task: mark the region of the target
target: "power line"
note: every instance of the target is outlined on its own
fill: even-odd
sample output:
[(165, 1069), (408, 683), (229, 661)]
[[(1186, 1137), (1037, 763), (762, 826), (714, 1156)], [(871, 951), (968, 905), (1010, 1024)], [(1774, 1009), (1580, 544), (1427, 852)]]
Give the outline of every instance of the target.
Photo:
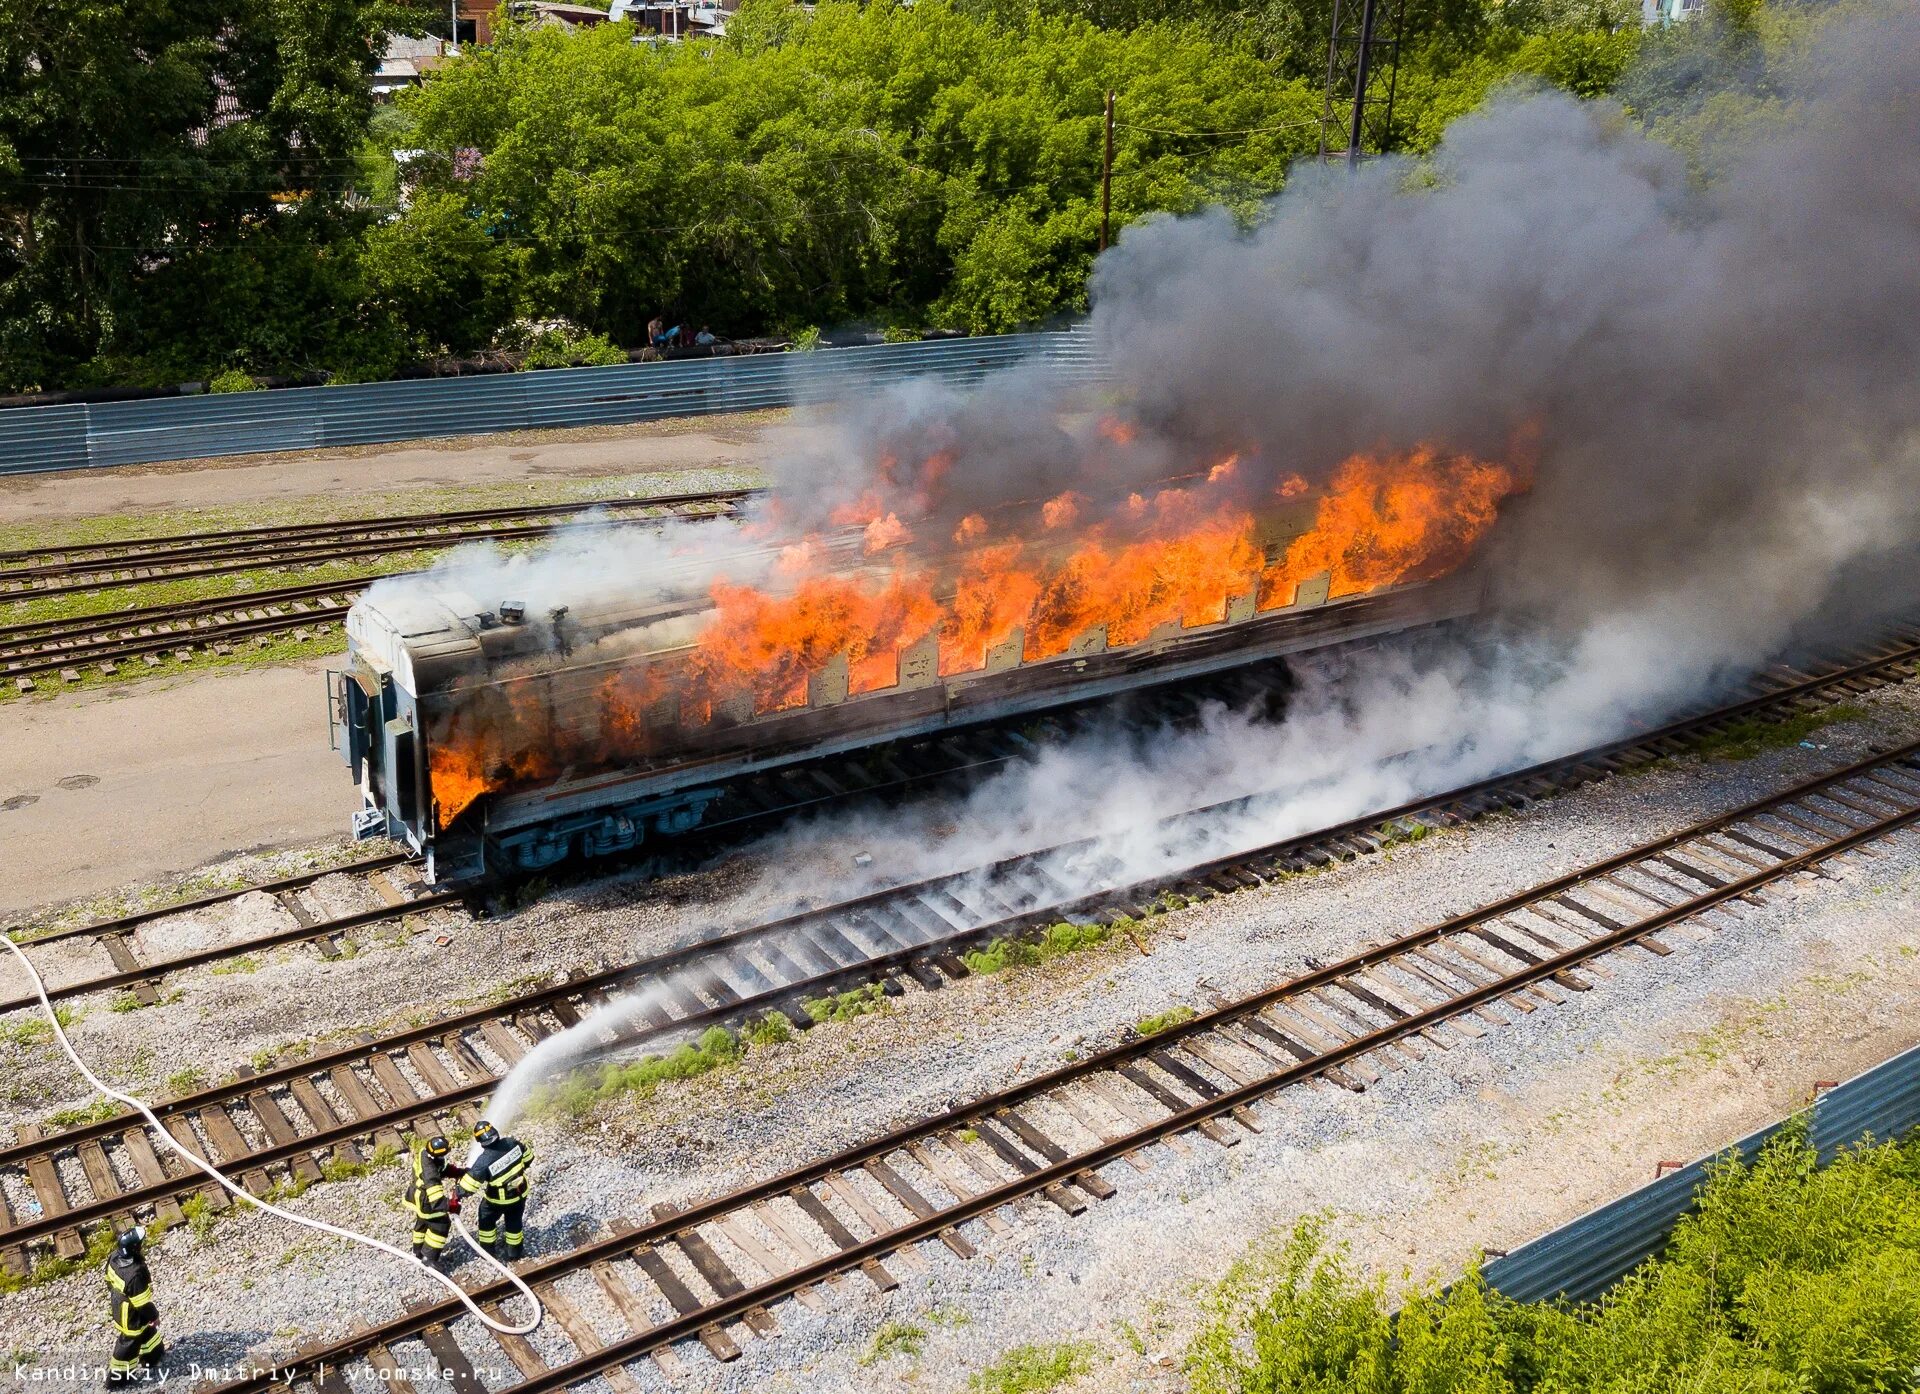
[(1320, 125), (1318, 118), (1313, 119), (1259, 127), (1214, 131), (1187, 131), (1114, 121), (1114, 127), (1168, 135), (1192, 137), (1208, 137), (1242, 135), (1280, 131)]

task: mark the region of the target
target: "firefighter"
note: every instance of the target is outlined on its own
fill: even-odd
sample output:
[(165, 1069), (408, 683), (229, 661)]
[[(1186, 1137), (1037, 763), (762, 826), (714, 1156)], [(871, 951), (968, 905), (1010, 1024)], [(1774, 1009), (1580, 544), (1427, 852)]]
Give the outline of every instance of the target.
[(474, 1237), (503, 1261), (517, 1260), (522, 1254), (525, 1199), (528, 1191), (527, 1173), (533, 1157), (532, 1149), (511, 1137), (504, 1136), (485, 1118), (473, 1127), (474, 1151), (458, 1184), (464, 1193), (481, 1197)]
[(412, 1152), (412, 1174), (405, 1198), (413, 1216), (412, 1240), (414, 1256), (432, 1267), (441, 1268), (451, 1229), (451, 1215), (458, 1210), (458, 1196), (450, 1184), (459, 1173), (458, 1166), (447, 1161), (451, 1151), (449, 1139), (436, 1134)]
[(105, 1383), (113, 1387), (152, 1377), (159, 1372), (165, 1349), (158, 1323), (159, 1313), (153, 1299), (151, 1280), (143, 1250), (145, 1230), (137, 1226), (120, 1235), (104, 1269), (109, 1292), (111, 1317), (117, 1334)]

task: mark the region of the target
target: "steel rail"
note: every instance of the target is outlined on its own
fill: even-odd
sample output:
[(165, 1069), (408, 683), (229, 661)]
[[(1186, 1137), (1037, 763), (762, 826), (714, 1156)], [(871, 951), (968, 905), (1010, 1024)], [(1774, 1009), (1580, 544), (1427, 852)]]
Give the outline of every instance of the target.
[(16, 925), (0, 931), (25, 946), (36, 947), (80, 937), (102, 937), (123, 933), (158, 919), (191, 912), (228, 902), (253, 893), (275, 894), (302, 889), (330, 875), (369, 873), (408, 862), (412, 855), (398, 852), (380, 854), (328, 867), (230, 889), (129, 913), (113, 919), (21, 939), (20, 934), (29, 932)]
[(655, 495), (642, 498), (627, 497), (562, 501), (555, 503), (350, 518), (189, 533), (149, 535), (112, 541), (0, 551), (0, 562), (39, 560), (58, 565), (88, 556), (105, 559), (118, 552), (157, 548), (196, 552), (223, 546), (366, 532), (399, 531), (469, 523), (576, 514), (600, 509), (625, 510), (709, 502), (732, 502), (766, 493), (764, 488), (746, 487), (732, 489)]
[[(1224, 871), (1304, 856), (1346, 839), (1368, 837), (1492, 794), (1589, 768), (1603, 775), (1604, 759), (1726, 723), (1735, 714), (1804, 697), (1814, 688), (1855, 681), (1871, 670), (1920, 658), (1918, 646), (1799, 683), (1763, 698), (1749, 699), (1642, 733), (1255, 847), (1227, 853), (1154, 878), (1042, 904), (959, 933), (1013, 934), (1072, 915), (1085, 915), (1127, 900), (1136, 902)], [(186, 1095), (163, 1106), (162, 1113), (181, 1113), (383, 1051), (390, 1051), (590, 991), (640, 973), (664, 974), (734, 945), (896, 901), (909, 901), (943, 885), (970, 883), (1003, 884), (1014, 871), (1098, 846), (1103, 839), (1093, 834), (971, 867), (888, 885), (839, 901), (754, 922), (693, 943), (494, 1003), (488, 1007), (295, 1062), (247, 1079)], [(56, 1001), (125, 986), (248, 952), (319, 939), (453, 902), (458, 895), (442, 893), (242, 941), (51, 989)], [(390, 855), (217, 895), (31, 941), (36, 944), (86, 936), (105, 937), (146, 921), (259, 891), (295, 888), (336, 872), (371, 870), (407, 860), (402, 854)], [(0, 1166), (54, 1144), (69, 1146), (122, 1131), (125, 1119), (119, 1116), (34, 1143), (0, 1148)], [(1188, 820), (1212, 818), (1274, 796), (1269, 789), (1167, 815), (1157, 823), (1170, 828)], [(26, 997), (0, 1002), (0, 1012), (15, 1010), (32, 1002)], [(765, 996), (768, 1002), (793, 996), (783, 989)], [(869, 960), (890, 967), (894, 955)]]
[[(264, 570), (298, 569), (326, 562), (389, 554), (437, 550), (471, 541), (515, 541), (547, 537), (565, 530), (601, 530), (642, 527), (673, 518), (694, 520), (735, 516), (730, 506), (724, 504), (709, 511), (682, 511), (596, 522), (568, 522), (505, 527), (435, 535), (416, 535), (392, 540), (368, 539), (356, 542), (317, 543), (274, 550), (262, 548), (230, 560), (174, 567), (159, 574), (121, 577), (117, 572), (169, 565), (142, 561), (72, 573), (93, 578), (43, 586), (22, 585), (0, 590), (0, 602), (28, 600)], [(0, 573), (0, 588), (20, 579), (20, 573)]]
[[(1920, 821), (1919, 784), (1914, 803), (1731, 881), (1712, 886), (1639, 919), (1450, 994), (1444, 1000), (1308, 1054), (1246, 1083), (1213, 1092), (1192, 1105), (949, 1204), (831, 1254), (601, 1346), (513, 1386), (515, 1394), (546, 1394), (726, 1322), (820, 1281), (946, 1231), (1008, 1203), (1074, 1180), (1145, 1145), (1221, 1119), (1279, 1089), (1309, 1079), (1598, 958)], [(543, 1283), (627, 1253), (900, 1150), (908, 1143), (985, 1120), (1076, 1080), (1103, 1074), (1271, 1006), (1408, 955), (1410, 951), (1604, 875), (1609, 871), (1812, 795), (1874, 769), (1914, 761), (1918, 742), (1883, 753), (1443, 922), (1359, 952), (1145, 1038), (1134, 1039), (894, 1129), (854, 1146), (686, 1207), (644, 1225), (520, 1267), (528, 1281)], [(250, 1377), (218, 1387), (217, 1394), (251, 1394), (294, 1381), (458, 1317), (458, 1304), (448, 1301), (424, 1306)], [(508, 1285), (496, 1280), (472, 1291), (481, 1302), (507, 1295)]]
[[(57, 1002), (92, 993), (107, 991), (220, 961), (242, 952), (263, 950), (319, 938), (414, 913), (456, 904), (463, 898), (463, 891), (433, 892), (395, 906), (384, 906), (343, 916), (311, 926), (300, 926), (253, 937), (239, 945), (209, 947), (126, 970), (46, 989), (48, 998)], [(0, 1014), (32, 1006), (37, 999), (28, 994), (0, 1001)]]
[(319, 607), (295, 614), (217, 622), (191, 631), (140, 639), (106, 641), (94, 646), (53, 652), (53, 656), (37, 656), (45, 650), (33, 652), (17, 663), (0, 654), (0, 678), (35, 677), (87, 663), (116, 662), (149, 654), (160, 654), (220, 641), (291, 630), (305, 626), (343, 621), (351, 606), (345, 603)]
[[(383, 577), (372, 573), (328, 582), (317, 582), (183, 602), (168, 602), (118, 609), (110, 612), (0, 625), (0, 645), (12, 648), (24, 647), (24, 639), (51, 637), (58, 639), (137, 629), (141, 625), (196, 618), (203, 615), (235, 612), (336, 594), (367, 586)], [(188, 630), (169, 637), (188, 638), (201, 631)]]

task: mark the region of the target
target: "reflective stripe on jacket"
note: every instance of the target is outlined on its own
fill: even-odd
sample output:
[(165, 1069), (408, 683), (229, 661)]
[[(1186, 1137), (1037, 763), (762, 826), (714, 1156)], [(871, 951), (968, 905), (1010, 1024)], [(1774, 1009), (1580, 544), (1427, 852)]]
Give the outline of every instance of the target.
[(407, 1190), (406, 1199), (412, 1214), (421, 1219), (437, 1218), (449, 1212), (444, 1173), (441, 1162), (431, 1157), (422, 1149), (412, 1153), (412, 1176)]
[(528, 1190), (527, 1172), (533, 1158), (533, 1150), (515, 1139), (503, 1137), (490, 1146), (479, 1150), (458, 1182), (462, 1190), (497, 1205), (505, 1205), (524, 1197)]
[(155, 1326), (159, 1317), (153, 1301), (150, 1274), (143, 1260), (124, 1258), (117, 1253), (109, 1258), (104, 1272), (109, 1288), (111, 1318), (118, 1333), (124, 1336), (139, 1335)]

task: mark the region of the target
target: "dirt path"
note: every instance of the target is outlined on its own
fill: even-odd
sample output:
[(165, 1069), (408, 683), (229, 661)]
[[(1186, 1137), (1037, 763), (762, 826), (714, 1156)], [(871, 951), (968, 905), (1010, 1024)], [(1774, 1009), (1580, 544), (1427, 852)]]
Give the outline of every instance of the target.
[(0, 757), (0, 913), (91, 894), (189, 869), (241, 850), (329, 838), (343, 831), (357, 802), (345, 768), (328, 748), (322, 672), (324, 660), (79, 694), (66, 701), (15, 707)]
[(393, 445), (295, 452), (0, 478), (0, 525), (265, 502), (347, 494), (387, 495), (410, 488), (437, 490), (468, 485), (771, 464), (785, 446), (805, 434), (783, 411), (732, 417), (695, 418), (616, 427), (461, 437)]

